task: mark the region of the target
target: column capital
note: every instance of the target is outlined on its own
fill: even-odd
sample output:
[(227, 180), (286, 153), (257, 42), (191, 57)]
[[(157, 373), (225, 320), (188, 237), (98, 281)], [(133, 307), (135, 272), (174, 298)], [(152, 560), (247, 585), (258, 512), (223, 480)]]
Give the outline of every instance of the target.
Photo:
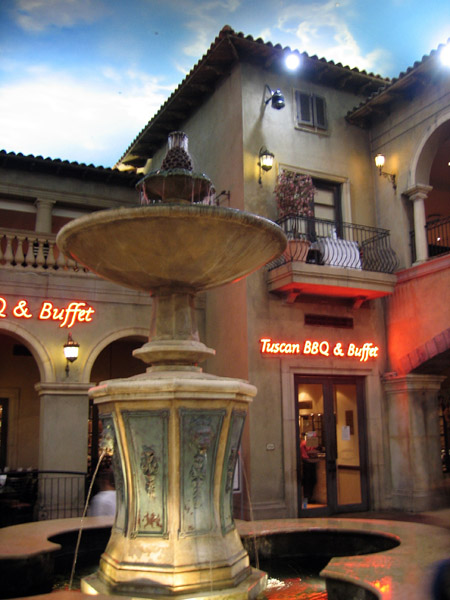
[(442, 383), (445, 380), (445, 376), (410, 373), (406, 375), (384, 377), (383, 380), (384, 388), (387, 394), (393, 394), (401, 392), (419, 391), (423, 390), (434, 391), (439, 391)]
[(404, 191), (403, 194), (408, 197), (411, 201), (424, 200), (428, 195), (432, 191), (433, 187), (429, 185), (419, 183)]
[(52, 200), (48, 198), (43, 198), (39, 197), (35, 199), (35, 205), (38, 206), (52, 207), (56, 202), (56, 200)]
[(36, 390), (40, 396), (46, 395), (61, 396), (86, 396), (90, 388), (96, 384), (90, 383), (80, 383), (58, 382), (40, 382), (35, 385)]

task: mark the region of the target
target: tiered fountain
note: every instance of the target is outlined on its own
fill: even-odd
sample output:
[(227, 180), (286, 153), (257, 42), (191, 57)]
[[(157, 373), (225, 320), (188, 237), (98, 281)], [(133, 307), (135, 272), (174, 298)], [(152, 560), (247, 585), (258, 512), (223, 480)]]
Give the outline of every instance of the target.
[(101, 560), (98, 572), (82, 581), (82, 591), (86, 593), (116, 594), (137, 597), (187, 597), (252, 598), (265, 588), (266, 574), (251, 567), (235, 526), (232, 513), (232, 483), (243, 426), (249, 404), (256, 393), (255, 387), (242, 380), (218, 377), (204, 373), (197, 364), (215, 352), (200, 341), (195, 318), (195, 293), (240, 279), (280, 254), (286, 246), (285, 236), (279, 227), (266, 219), (240, 211), (204, 204), (212, 191), (211, 181), (205, 176), (193, 172), (185, 135), (177, 131), (169, 137), (169, 149), (160, 170), (149, 174), (140, 182), (141, 196), (146, 205), (133, 208), (102, 211), (69, 223), (59, 233), (57, 243), (64, 253), (105, 279), (152, 294), (153, 302), (149, 341), (133, 353), (149, 365), (144, 374), (126, 379), (109, 380), (91, 389), (90, 395), (98, 405), (103, 425), (103, 446), (112, 452), (118, 499), (117, 511), (111, 537)]

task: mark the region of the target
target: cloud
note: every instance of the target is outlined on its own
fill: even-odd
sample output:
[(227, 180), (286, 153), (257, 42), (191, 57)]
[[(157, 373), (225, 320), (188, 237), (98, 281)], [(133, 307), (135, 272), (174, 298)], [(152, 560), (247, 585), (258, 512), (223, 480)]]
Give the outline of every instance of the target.
[(352, 0), (341, 0), (337, 2), (333, 0), (328, 0), (324, 2), (311, 2), (307, 4), (292, 4), (285, 6), (279, 14), (278, 27), (283, 33), (292, 36), (298, 49), (311, 55), (315, 54), (346, 66), (354, 67), (368, 71), (376, 70), (384, 72), (390, 69), (390, 53), (380, 48), (376, 48), (367, 54), (363, 54), (347, 23), (354, 16)]
[(182, 11), (185, 15), (186, 20), (185, 25), (186, 29), (194, 33), (193, 39), (183, 47), (183, 52), (186, 56), (198, 58), (205, 53), (223, 25), (228, 22), (229, 16), (240, 8), (241, 4), (241, 0), (206, 0), (202, 2), (197, 0), (184, 0), (181, 5), (177, 0), (170, 2), (176, 5), (177, 9)]
[(27, 71), (22, 80), (0, 85), (0, 129), (2, 133), (2, 146), (4, 150), (98, 164), (97, 156), (109, 157), (102, 166), (112, 166), (165, 100), (173, 88), (164, 86), (156, 78), (133, 71), (120, 74), (109, 66), (104, 69), (106, 76), (96, 80), (79, 80), (62, 73), (36, 67)]
[(12, 17), (23, 30), (34, 32), (42, 32), (51, 27), (72, 27), (79, 23), (92, 23), (99, 19), (106, 11), (105, 6), (102, 0), (14, 0), (14, 6), (11, 12)]

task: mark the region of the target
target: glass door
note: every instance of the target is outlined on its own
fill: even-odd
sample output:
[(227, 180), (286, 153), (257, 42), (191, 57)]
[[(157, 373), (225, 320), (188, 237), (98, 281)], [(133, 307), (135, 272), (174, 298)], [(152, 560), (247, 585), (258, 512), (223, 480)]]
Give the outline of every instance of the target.
[(330, 514), (338, 512), (368, 510), (366, 457), (365, 444), (364, 387), (362, 378), (317, 378), (296, 376), (297, 452), (299, 511), (303, 514), (314, 512), (314, 514)]

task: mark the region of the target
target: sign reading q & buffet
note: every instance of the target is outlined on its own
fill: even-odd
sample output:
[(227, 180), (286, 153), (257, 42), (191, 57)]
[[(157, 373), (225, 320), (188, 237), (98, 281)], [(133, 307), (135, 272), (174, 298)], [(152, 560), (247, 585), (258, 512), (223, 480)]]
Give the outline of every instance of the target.
[(30, 319), (37, 319), (41, 321), (51, 321), (58, 322), (60, 328), (71, 328), (77, 323), (91, 323), (96, 310), (83, 301), (73, 301), (64, 306), (56, 306), (52, 301), (46, 300), (42, 302), (40, 308), (36, 311), (32, 311), (27, 299), (21, 299), (9, 306), (6, 298), (0, 297), (0, 320), (6, 318), (29, 320)]

